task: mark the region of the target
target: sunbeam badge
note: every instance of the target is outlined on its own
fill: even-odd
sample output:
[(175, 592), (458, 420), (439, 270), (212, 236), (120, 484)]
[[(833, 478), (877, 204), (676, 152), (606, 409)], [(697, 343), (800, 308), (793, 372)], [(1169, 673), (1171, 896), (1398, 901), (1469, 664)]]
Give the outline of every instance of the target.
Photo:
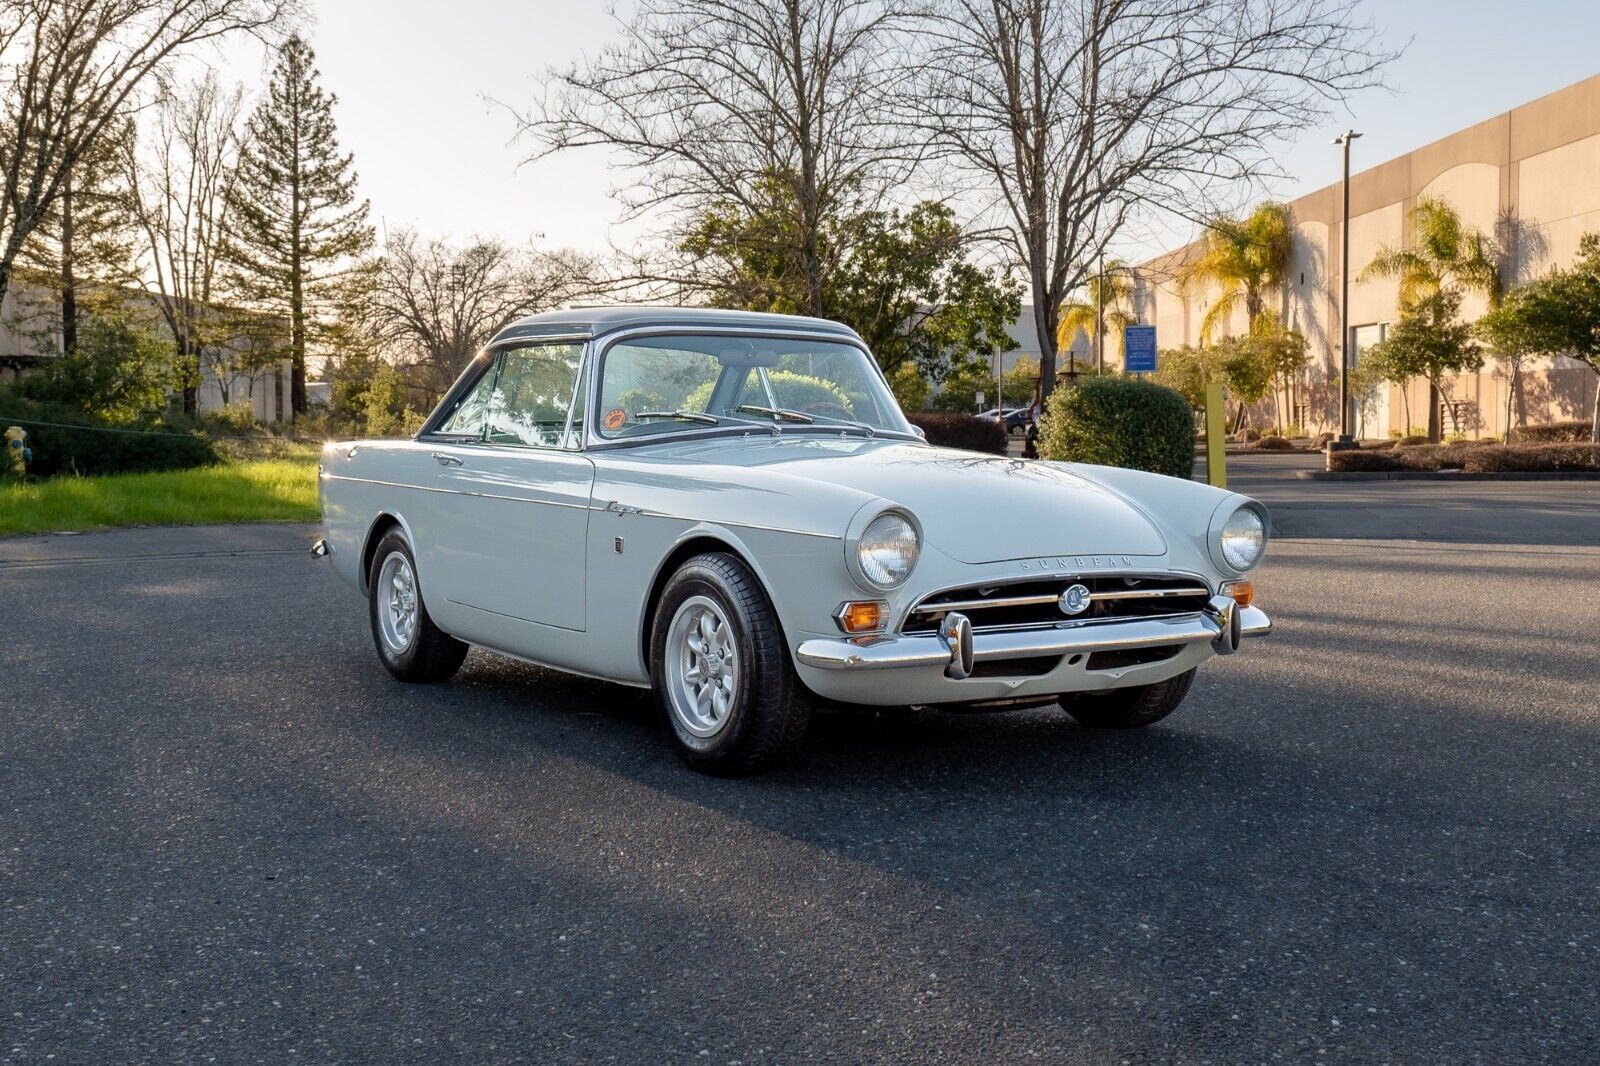
[(1059, 609), (1065, 614), (1074, 616), (1082, 613), (1090, 607), (1092, 600), (1090, 590), (1080, 583), (1070, 586), (1062, 592), (1058, 600)]

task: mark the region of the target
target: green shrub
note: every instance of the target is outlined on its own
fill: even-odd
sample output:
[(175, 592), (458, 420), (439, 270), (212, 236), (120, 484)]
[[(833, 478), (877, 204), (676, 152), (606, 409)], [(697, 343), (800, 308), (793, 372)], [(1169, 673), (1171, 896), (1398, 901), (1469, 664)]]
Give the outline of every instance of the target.
[(1261, 440), (1263, 436), (1262, 432), (1252, 427), (1248, 427), (1242, 431), (1244, 439), (1247, 443), (1252, 443)]
[(1395, 443), (1395, 447), (1400, 448), (1406, 448), (1431, 445), (1431, 440), (1425, 435), (1409, 435), (1398, 438)]
[(1264, 436), (1255, 442), (1253, 450), (1274, 451), (1295, 450), (1295, 446), (1287, 439), (1281, 436)]
[(622, 392), (617, 398), (616, 406), (623, 408), (629, 415), (636, 416), (642, 411), (659, 411), (666, 408), (666, 401), (660, 394), (643, 388), (632, 388)]
[(1194, 416), (1188, 403), (1178, 391), (1138, 379), (1106, 376), (1082, 378), (1074, 386), (1058, 388), (1052, 395), (1040, 430), (1039, 451), (1042, 458), (1133, 468), (1183, 478), (1192, 477), (1195, 452)]
[[(841, 408), (852, 418), (855, 411), (847, 395), (828, 381), (814, 376), (781, 370), (768, 371), (767, 377), (779, 407), (802, 411), (813, 405), (825, 405)], [(704, 411), (710, 402), (716, 381), (706, 381), (690, 391), (684, 398), (683, 409), (691, 411)], [(767, 398), (758, 380), (752, 376), (739, 400), (743, 404), (767, 405)], [(827, 406), (821, 413), (827, 414)]]
[(0, 425), (18, 424), (27, 431), (34, 458), (29, 467), (30, 476), (47, 477), (62, 473), (103, 474), (181, 469), (218, 463), (221, 458), (209, 442), (197, 434), (151, 422), (111, 427), (64, 404), (33, 401), (7, 391), (0, 391)]
[(1521, 444), (1542, 443), (1582, 443), (1590, 441), (1592, 432), (1592, 421), (1566, 421), (1542, 425), (1521, 427), (1512, 429), (1509, 434), (1509, 443)]
[(176, 381), (172, 344), (145, 329), (126, 312), (88, 315), (80, 323), (77, 349), (73, 353), (56, 355), (13, 387), (17, 394), (40, 403), (64, 406), (109, 424), (129, 424), (156, 417), (166, 407), (167, 391)]
[(261, 423), (257, 420), (251, 405), (247, 403), (231, 403), (220, 410), (203, 414), (197, 421), (200, 427), (210, 434), (221, 435), (250, 434), (261, 430)]
[(929, 443), (934, 445), (1003, 455), (1007, 453), (1007, 433), (1001, 421), (981, 418), (971, 414), (928, 411), (907, 413), (909, 422), (923, 430)]

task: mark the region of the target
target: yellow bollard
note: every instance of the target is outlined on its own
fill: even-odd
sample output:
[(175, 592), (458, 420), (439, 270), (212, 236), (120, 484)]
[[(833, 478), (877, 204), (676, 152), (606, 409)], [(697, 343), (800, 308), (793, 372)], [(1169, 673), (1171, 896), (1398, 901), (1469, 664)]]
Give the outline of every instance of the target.
[(1205, 409), (1208, 483), (1215, 487), (1226, 488), (1225, 423), (1224, 389), (1220, 381), (1205, 384)]

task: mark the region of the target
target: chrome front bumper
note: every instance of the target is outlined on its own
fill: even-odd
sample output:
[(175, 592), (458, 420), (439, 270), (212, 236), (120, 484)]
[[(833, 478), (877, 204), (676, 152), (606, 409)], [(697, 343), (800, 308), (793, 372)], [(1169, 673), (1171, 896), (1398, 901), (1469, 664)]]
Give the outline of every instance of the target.
[(814, 639), (801, 642), (795, 655), (801, 664), (825, 670), (858, 670), (939, 667), (955, 681), (969, 676), (975, 663), (1044, 656), (1078, 654), (1208, 642), (1218, 654), (1232, 654), (1244, 638), (1263, 636), (1271, 632), (1271, 620), (1259, 607), (1239, 607), (1230, 597), (1214, 596), (1203, 611), (1156, 618), (1070, 622), (1047, 628), (973, 632), (967, 618), (955, 612), (946, 617), (938, 635), (880, 636), (851, 639)]

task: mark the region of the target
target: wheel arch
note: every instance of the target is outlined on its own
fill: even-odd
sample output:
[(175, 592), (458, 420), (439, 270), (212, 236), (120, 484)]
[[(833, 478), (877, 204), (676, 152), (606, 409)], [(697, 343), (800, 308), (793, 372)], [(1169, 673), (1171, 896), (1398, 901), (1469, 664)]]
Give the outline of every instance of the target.
[(726, 530), (716, 527), (698, 526), (685, 532), (674, 544), (658, 565), (652, 578), (642, 614), (637, 639), (637, 649), (647, 677), (650, 669), (650, 643), (655, 613), (661, 597), (669, 580), (688, 559), (709, 552), (729, 554), (749, 568), (773, 607), (780, 630), (784, 627), (777, 609), (770, 582), (748, 547)]
[(364, 596), (369, 594), (369, 577), (377, 546), (390, 529), (399, 528), (412, 546), (413, 556), (416, 552), (416, 544), (410, 528), (402, 516), (389, 512), (380, 512), (369, 525), (362, 547), (358, 577), (360, 592)]

